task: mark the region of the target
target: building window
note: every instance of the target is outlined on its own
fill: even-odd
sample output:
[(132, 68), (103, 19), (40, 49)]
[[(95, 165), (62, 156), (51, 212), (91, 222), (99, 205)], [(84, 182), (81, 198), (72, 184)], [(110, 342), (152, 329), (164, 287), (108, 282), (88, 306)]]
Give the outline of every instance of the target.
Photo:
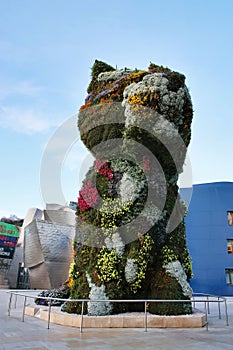
[(233, 285), (233, 269), (225, 269), (226, 280), (226, 284), (229, 285)]
[(227, 239), (227, 248), (228, 254), (233, 254), (233, 239)]
[(233, 226), (233, 211), (227, 211), (228, 223), (228, 225)]

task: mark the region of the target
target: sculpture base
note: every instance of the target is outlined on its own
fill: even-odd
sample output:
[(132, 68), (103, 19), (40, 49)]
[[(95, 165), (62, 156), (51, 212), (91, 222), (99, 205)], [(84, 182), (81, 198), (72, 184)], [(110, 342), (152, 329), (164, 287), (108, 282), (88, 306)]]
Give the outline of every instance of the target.
[[(133, 312), (131, 313), (125, 313), (107, 316), (90, 316), (84, 315), (82, 327), (85, 328), (145, 328), (145, 313)], [(199, 328), (205, 326), (207, 322), (206, 315), (198, 310), (194, 309), (192, 315), (166, 316), (154, 315), (147, 313), (147, 328)], [(81, 315), (64, 313), (60, 311), (60, 307), (52, 307), (50, 317), (50, 322), (64, 326), (79, 327), (81, 326)], [(25, 310), (25, 315), (39, 318), (46, 321), (48, 320), (48, 307), (44, 306), (39, 306), (27, 306)]]

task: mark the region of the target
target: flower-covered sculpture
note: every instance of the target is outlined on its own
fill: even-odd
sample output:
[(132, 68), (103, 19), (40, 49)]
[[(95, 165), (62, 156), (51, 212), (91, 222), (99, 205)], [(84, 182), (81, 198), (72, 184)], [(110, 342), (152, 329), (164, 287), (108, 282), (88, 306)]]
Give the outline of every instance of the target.
[[(100, 315), (128, 311), (141, 311), (144, 305), (137, 303), (110, 303), (108, 299), (152, 299), (189, 300), (193, 292), (188, 283), (192, 275), (191, 263), (186, 245), (184, 219), (184, 207), (180, 201), (177, 184), (178, 176), (181, 173), (191, 135), (192, 107), (191, 99), (183, 75), (166, 68), (151, 63), (148, 70), (143, 71), (126, 69), (117, 70), (106, 64), (96, 60), (92, 69), (92, 78), (85, 103), (80, 109), (78, 123), (82, 141), (95, 157), (95, 161), (88, 172), (79, 193), (77, 215), (77, 227), (74, 245), (74, 261), (71, 266), (69, 280), (72, 298), (85, 298), (107, 300), (100, 303), (88, 302), (86, 312), (91, 315)], [(150, 313), (173, 315), (191, 313), (191, 303), (156, 303), (150, 302), (148, 308)], [(65, 309), (69, 312), (80, 312), (80, 304), (67, 303)]]

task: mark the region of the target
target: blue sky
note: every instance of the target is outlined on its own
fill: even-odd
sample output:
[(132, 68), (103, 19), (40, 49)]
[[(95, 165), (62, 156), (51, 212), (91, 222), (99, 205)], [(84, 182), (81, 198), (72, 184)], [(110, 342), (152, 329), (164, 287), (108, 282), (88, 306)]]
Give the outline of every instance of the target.
[[(0, 207), (0, 216), (14, 214), (24, 217), (29, 207), (44, 207), (40, 187), (40, 170), (43, 153), (49, 140), (58, 127), (68, 118), (75, 114), (84, 100), (91, 73), (90, 69), (95, 59), (99, 59), (119, 68), (128, 67), (146, 69), (151, 61), (169, 67), (186, 75), (186, 82), (192, 97), (194, 108), (194, 118), (192, 128), (192, 139), (189, 149), (189, 155), (192, 165), (193, 183), (220, 181), (233, 181), (233, 165), (231, 153), (233, 124), (232, 112), (233, 92), (232, 84), (233, 76), (233, 24), (232, 20), (233, 0), (151, 0), (105, 1), (87, 0), (83, 1), (73, 0), (9, 0), (0, 2), (0, 118), (1, 168), (0, 183), (1, 194)], [(76, 200), (78, 190), (80, 186), (80, 168), (85, 160), (88, 151), (77, 141), (70, 149), (63, 164), (61, 175), (62, 189), (67, 200)]]

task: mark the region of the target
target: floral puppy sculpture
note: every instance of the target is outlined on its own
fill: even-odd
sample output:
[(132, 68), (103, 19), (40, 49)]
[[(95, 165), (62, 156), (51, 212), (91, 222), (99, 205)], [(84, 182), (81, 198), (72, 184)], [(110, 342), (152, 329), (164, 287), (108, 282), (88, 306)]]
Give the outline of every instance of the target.
[[(148, 70), (144, 71), (128, 69), (117, 70), (103, 62), (95, 60), (92, 70), (92, 79), (88, 89), (88, 95), (79, 113), (78, 124), (82, 140), (95, 158), (94, 162), (87, 173), (78, 197), (77, 227), (74, 245), (74, 260), (70, 268), (69, 283), (72, 298), (88, 298), (93, 301), (87, 303), (85, 312), (91, 315), (104, 315), (130, 311), (141, 311), (144, 307), (142, 303), (118, 303), (108, 301), (112, 299), (134, 299), (190, 300), (192, 292), (188, 282), (192, 276), (192, 271), (190, 259), (186, 244), (184, 220), (185, 208), (181, 202), (178, 193), (177, 181), (182, 169), (191, 134), (192, 108), (191, 99), (185, 83), (185, 77), (181, 74), (151, 63)], [(158, 303), (148, 302), (148, 312), (165, 315), (191, 314), (191, 303), (187, 302), (180, 303), (170, 302)], [(68, 312), (80, 312), (80, 303), (68, 303), (63, 309)], [(105, 300), (100, 303), (93, 300)]]

